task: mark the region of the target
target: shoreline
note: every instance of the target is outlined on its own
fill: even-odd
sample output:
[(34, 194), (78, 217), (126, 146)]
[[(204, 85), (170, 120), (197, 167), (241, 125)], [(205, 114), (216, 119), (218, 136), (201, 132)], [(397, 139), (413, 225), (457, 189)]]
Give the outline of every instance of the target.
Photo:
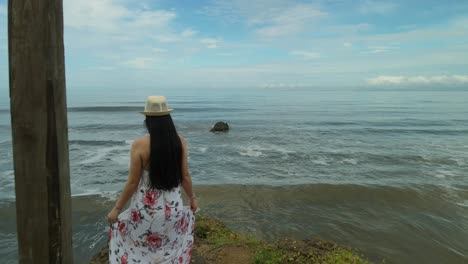
[[(464, 263), (468, 258), (466, 241), (468, 223), (466, 216), (466, 207), (459, 204), (468, 198), (468, 191), (464, 189), (457, 190), (426, 186), (419, 188), (368, 187), (357, 185), (333, 185), (320, 184), (286, 187), (231, 185), (193, 186), (197, 195), (201, 214), (220, 219), (230, 228), (240, 234), (245, 234), (273, 244), (278, 238), (289, 237), (300, 240), (316, 237), (342, 245), (347, 245), (362, 251), (369, 260), (379, 262), (383, 259), (393, 263), (410, 263), (415, 260), (426, 263)], [(108, 227), (105, 217), (115, 201), (98, 195), (83, 195), (72, 198), (74, 262), (86, 262), (107, 243), (106, 231)], [(0, 234), (3, 238), (4, 247), (1, 256), (12, 262), (17, 261), (15, 203), (5, 202), (0, 208), (0, 214), (4, 223), (0, 228)], [(442, 243), (434, 243), (435, 239)]]

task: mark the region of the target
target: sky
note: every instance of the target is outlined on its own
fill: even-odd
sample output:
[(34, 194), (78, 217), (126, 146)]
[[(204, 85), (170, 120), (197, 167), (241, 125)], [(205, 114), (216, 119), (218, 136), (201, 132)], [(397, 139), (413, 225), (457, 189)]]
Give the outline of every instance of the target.
[[(468, 1), (457, 0), (391, 1), (357, 0), (288, 1), (278, 0), (216, 0), (212, 1), (174, 0), (133, 1), (127, 0), (64, 0), (64, 24), (67, 89), (127, 89), (136, 87), (193, 88), (277, 88), (353, 86), (468, 86)], [(7, 0), (0, 0), (0, 82), (2, 94), (7, 93), (8, 81), (7, 18)]]

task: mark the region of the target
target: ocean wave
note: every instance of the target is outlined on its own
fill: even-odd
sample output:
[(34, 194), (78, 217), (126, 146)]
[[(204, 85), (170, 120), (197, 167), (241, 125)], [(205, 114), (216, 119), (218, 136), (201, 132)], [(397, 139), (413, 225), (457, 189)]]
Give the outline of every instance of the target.
[[(382, 204), (394, 208), (394, 206), (401, 206), (401, 208), (435, 208), (448, 203), (454, 206), (468, 206), (468, 186), (450, 187), (450, 186), (424, 185), (420, 184), (416, 185), (396, 186), (391, 185), (335, 184), (318, 183), (315, 184), (286, 185), (282, 186), (260, 185), (226, 184), (197, 185), (193, 187), (200, 197), (214, 197), (211, 192), (236, 195), (235, 194), (242, 193), (245, 198), (253, 194), (257, 196), (262, 194), (269, 198), (273, 193), (276, 200), (300, 199), (308, 203), (318, 203), (322, 205), (335, 206), (339, 206), (346, 202), (347, 204), (362, 203)], [(84, 203), (76, 204), (78, 208), (87, 208), (88, 204), (92, 208), (97, 206), (89, 204), (89, 200), (103, 205), (117, 197), (119, 191), (103, 191), (98, 189), (91, 188), (83, 192), (71, 195), (76, 202), (80, 201)], [(97, 196), (104, 198), (100, 203), (96, 198)], [(6, 203), (15, 202), (13, 200)]]
[(346, 127), (350, 126), (361, 127), (375, 127), (379, 128), (382, 127), (386, 128), (390, 127), (403, 128), (434, 127), (444, 127), (458, 125), (456, 124), (463, 125), (467, 120), (443, 120), (445, 121), (436, 120), (410, 119), (394, 121), (368, 121), (364, 120), (346, 121), (309, 121), (304, 123), (305, 125), (318, 126), (325, 126)]
[(259, 157), (263, 155), (263, 153), (261, 151), (255, 150), (252, 148), (246, 147), (248, 148), (242, 148), (244, 149), (243, 151), (239, 151), (239, 154), (243, 156), (255, 157)]
[(11, 144), (12, 142), (12, 140), (11, 139), (5, 139), (7, 140), (2, 140), (1, 139), (0, 144)]
[(341, 130), (342, 132), (349, 133), (377, 134), (417, 134), (440, 135), (460, 135), (468, 133), (468, 129), (441, 129), (437, 128), (431, 129), (407, 128), (403, 129), (404, 128), (364, 128), (353, 128)]
[(208, 148), (206, 147), (196, 147), (195, 149), (199, 151), (201, 153), (206, 153), (206, 152)]
[(463, 200), (465, 201), (462, 201), (456, 204), (462, 206), (463, 207), (467, 207), (468, 209), (468, 200)]
[(106, 159), (112, 160), (116, 162), (121, 165), (125, 165), (129, 164), (129, 158), (125, 155), (116, 155), (115, 151), (122, 150), (127, 150), (129, 151), (130, 149), (126, 143), (125, 145), (115, 146), (111, 147), (99, 148), (94, 151), (86, 151), (85, 154), (87, 157), (79, 162), (78, 164), (83, 165), (98, 163)]
[(334, 162), (351, 164), (355, 165), (360, 162), (377, 165), (398, 165), (417, 164), (419, 165), (424, 164), (433, 166), (436, 165), (457, 165), (460, 163), (449, 156), (439, 156), (433, 157), (422, 155), (402, 153), (374, 153), (361, 151), (357, 152), (349, 152), (335, 151), (329, 150), (331, 151), (320, 151), (313, 153), (303, 153), (292, 154), (292, 158), (302, 160), (313, 160), (326, 158), (328, 163)]
[(353, 164), (351, 165), (356, 165), (358, 163), (356, 159), (352, 158), (345, 158), (347, 159), (343, 159), (342, 162), (344, 163)]
[(455, 176), (454, 172), (449, 170), (439, 169), (437, 170), (435, 170), (434, 175), (437, 178), (441, 179), (445, 179), (447, 177), (451, 177)]
[(98, 132), (109, 131), (126, 131), (130, 130), (143, 129), (145, 128), (143, 123), (139, 124), (98, 124), (76, 125), (70, 125), (68, 129), (72, 132), (77, 131), (83, 131), (87, 132), (94, 131)]
[[(201, 196), (208, 194), (212, 191), (219, 193), (242, 193), (248, 196), (248, 193), (255, 194), (265, 193), (265, 195), (275, 194), (275, 199), (279, 199), (283, 196), (291, 198), (296, 197), (317, 202), (321, 201), (330, 204), (336, 204), (337, 206), (345, 201), (348, 203), (355, 201), (391, 204), (399, 204), (404, 207), (408, 206), (417, 207), (429, 207), (449, 201), (454, 205), (458, 203), (464, 204), (468, 199), (468, 186), (462, 186), (462, 188), (453, 188), (445, 186), (429, 185), (412, 185), (402, 186), (380, 185), (340, 184), (332, 184), (318, 183), (316, 184), (307, 184), (280, 186), (258, 185), (226, 184), (198, 185), (194, 187)], [(86, 193), (73, 195), (73, 197), (83, 197), (87, 200), (86, 195), (91, 199), (96, 195), (113, 199), (118, 192), (99, 192), (97, 189)]]
[(253, 144), (255, 145), (242, 146), (238, 146), (238, 153), (243, 156), (255, 157), (259, 157), (274, 154), (280, 154), (284, 156), (286, 156), (293, 153), (296, 153), (296, 151), (289, 150), (283, 147), (277, 145), (269, 144)]
[(330, 162), (326, 157), (317, 157), (319, 158), (315, 158), (311, 159), (311, 162), (318, 165), (322, 165), (324, 166), (329, 165), (329, 161)]

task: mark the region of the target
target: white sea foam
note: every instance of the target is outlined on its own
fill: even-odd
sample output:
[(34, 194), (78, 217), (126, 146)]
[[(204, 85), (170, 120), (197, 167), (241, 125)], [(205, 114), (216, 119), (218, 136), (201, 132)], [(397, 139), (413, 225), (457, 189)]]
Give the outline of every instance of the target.
[[(97, 149), (94, 151), (87, 151), (86, 154), (89, 158), (82, 160), (79, 164), (83, 165), (95, 163), (99, 162), (103, 160), (107, 157), (108, 157), (111, 152), (118, 150), (124, 150), (128, 149), (128, 148), (127, 144), (123, 146), (118, 146), (101, 148)], [(129, 163), (125, 160), (124, 162), (123, 158), (120, 163), (124, 164), (128, 164)]]
[(199, 147), (196, 149), (202, 153), (205, 153), (207, 149), (207, 147)]
[(77, 194), (73, 194), (72, 197), (80, 197), (85, 196), (98, 195), (109, 200), (115, 200), (118, 196), (119, 191), (102, 191), (98, 189), (89, 189), (84, 192), (83, 192)]
[(260, 146), (259, 145), (259, 149), (262, 150), (271, 151), (275, 151), (283, 154), (287, 154), (296, 153), (296, 151), (289, 150), (279, 146), (271, 144), (266, 144), (268, 145)]
[[(106, 236), (102, 236), (102, 232), (101, 234), (97, 233), (93, 236), (93, 237), (91, 242), (89, 246), (89, 249), (93, 249), (103, 238), (106, 238)], [(103, 229), (105, 230), (103, 231), (108, 231), (109, 229), (110, 228), (106, 225)]]
[(452, 160), (456, 162), (458, 166), (462, 166), (466, 165), (466, 162), (464, 160), (457, 158), (453, 158)]
[(98, 193), (100, 196), (105, 198), (109, 200), (113, 200), (117, 199), (119, 191), (106, 191)]
[(454, 173), (451, 171), (440, 169), (435, 171), (436, 174), (434, 175), (436, 178), (443, 179), (447, 177), (447, 176), (450, 177), (454, 176)]
[(312, 163), (320, 165), (329, 165), (328, 161), (324, 158), (322, 157), (320, 158), (311, 160), (312, 162)]
[[(94, 156), (92, 156), (80, 162), (79, 164), (83, 165), (88, 164), (95, 163), (100, 161), (107, 155), (109, 151), (106, 151), (102, 150), (94, 154)], [(90, 154), (91, 156), (91, 153), (87, 153)]]
[(99, 189), (95, 188), (91, 189), (88, 189), (83, 192), (81, 192), (77, 194), (73, 194), (72, 197), (77, 197), (93, 195), (100, 195), (101, 193)]
[(464, 201), (457, 203), (456, 204), (461, 206), (464, 207), (468, 207), (468, 200), (464, 200)]
[(248, 147), (246, 148), (240, 148), (244, 150), (245, 151), (240, 151), (239, 154), (243, 156), (255, 157), (259, 157), (264, 154), (260, 151), (253, 149), (255, 148)]
[(267, 155), (270, 152), (276, 152), (285, 155), (287, 155), (291, 153), (296, 153), (296, 151), (292, 151), (276, 145), (270, 144), (264, 144), (260, 145), (256, 144), (255, 145), (243, 146), (239, 146), (240, 150), (238, 153), (241, 155), (245, 156), (258, 157), (263, 155)]

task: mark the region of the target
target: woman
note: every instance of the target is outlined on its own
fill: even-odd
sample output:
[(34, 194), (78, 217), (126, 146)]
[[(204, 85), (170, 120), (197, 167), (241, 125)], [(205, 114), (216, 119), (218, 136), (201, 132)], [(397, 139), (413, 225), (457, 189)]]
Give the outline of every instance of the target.
[[(162, 96), (150, 96), (146, 102), (145, 111), (141, 112), (146, 116), (145, 122), (149, 134), (134, 141), (131, 148), (129, 176), (124, 188), (114, 207), (108, 214), (108, 219), (111, 224), (109, 232), (110, 239), (109, 246), (109, 263), (190, 263), (193, 242), (194, 216), (197, 205), (192, 188), (192, 183), (187, 164), (187, 145), (183, 137), (178, 135), (170, 114), (172, 110), (168, 108), (166, 99)], [(190, 199), (190, 209), (184, 207), (181, 197), (180, 184)], [(120, 212), (131, 196), (131, 201), (128, 209), (121, 213)]]

